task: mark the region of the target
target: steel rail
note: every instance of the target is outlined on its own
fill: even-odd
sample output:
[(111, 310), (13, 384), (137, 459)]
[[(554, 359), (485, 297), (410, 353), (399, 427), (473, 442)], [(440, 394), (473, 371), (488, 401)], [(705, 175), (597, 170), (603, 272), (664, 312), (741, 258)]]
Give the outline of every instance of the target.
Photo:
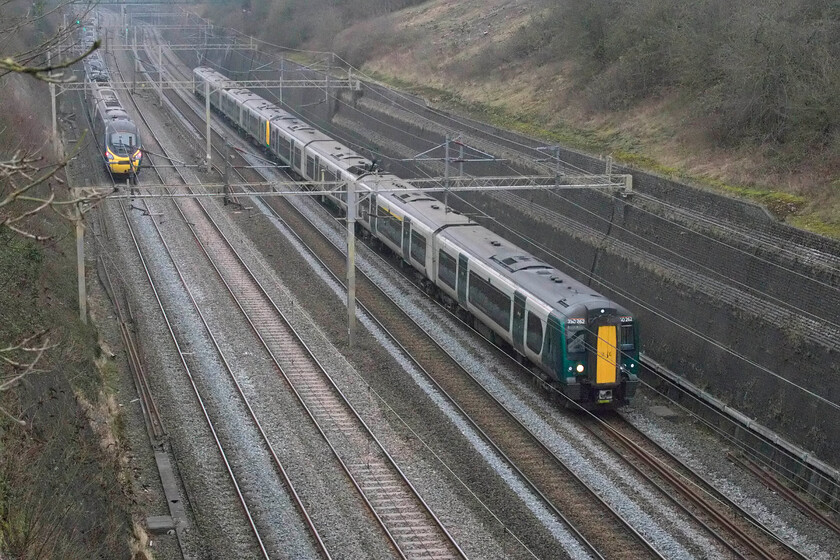
[[(199, 405), (224, 463), (250, 527), (265, 558), (270, 557), (243, 493), (206, 406), (187, 362), (186, 355), (182, 350), (165, 312), (163, 304), (154, 285), (151, 275), (142, 256), (138, 243), (131, 226), (125, 204), (121, 202), (120, 206), (143, 264), (147, 276), (167, 325), (170, 334), (178, 352)], [(164, 247), (166, 253), (175, 267), (176, 272), (194, 305), (196, 304), (188, 288), (186, 280), (181, 273), (176, 261), (170, 250), (156, 221), (152, 220), (156, 231)], [(157, 143), (162, 153), (167, 153), (162, 144), (157, 138), (154, 131), (133, 97), (129, 96), (134, 107), (151, 136)], [(121, 72), (118, 61), (115, 56), (116, 71)], [(303, 507), (303, 503), (298, 503), (298, 507)], [(163, 180), (157, 170), (158, 178)], [(179, 176), (184, 179), (178, 170)]]
[[(595, 497), (597, 501), (603, 503), (613, 514), (624, 526), (629, 528), (630, 531), (635, 537), (638, 541), (644, 544), (648, 553), (652, 553), (653, 555), (661, 558), (661, 556), (651, 544), (643, 537), (631, 526), (608, 504), (601, 499), (593, 489), (581, 481), (580, 481), (584, 486), (590, 494), (590, 495)], [(563, 469), (570, 473), (574, 477), (580, 479), (565, 467), (556, 455), (553, 455), (550, 450), (547, 449), (542, 442), (537, 439), (540, 446), (542, 446), (545, 451), (552, 454), (559, 465), (561, 465)], [(514, 462), (510, 458), (505, 456), (501, 451), (496, 444), (492, 442), (488, 435), (483, 433), (479, 428), (479, 432), (484, 434), (484, 437), (490, 442), (497, 448), (502, 456), (507, 460), (509, 464), (513, 465), (517, 470), (519, 470), (516, 466)], [(550, 504), (550, 507), (559, 514), (560, 512), (546, 496), (542, 494), (537, 490), (538, 495), (541, 495), (543, 500), (545, 500), (545, 503)], [(527, 428), (521, 425), (518, 421), (510, 412), (505, 409), (505, 411), (515, 422), (519, 423), (521, 427), (527, 431)], [(601, 557), (595, 548), (584, 538), (583, 541), (588, 544), (598, 557)], [(574, 525), (567, 520), (566, 519), (566, 523), (572, 528), (573, 532), (577, 530), (572, 527)], [(536, 489), (536, 485), (528, 481), (532, 486), (532, 487)], [(487, 394), (491, 399), (495, 400), (492, 395)], [(462, 411), (465, 416), (469, 418), (469, 415)], [(452, 402), (455, 403), (454, 399), (449, 397)], [(524, 480), (529, 480), (523, 474)], [(561, 513), (559, 518), (564, 519)], [(403, 350), (410, 356), (407, 350)], [(416, 363), (416, 359), (412, 358)], [(370, 313), (371, 317), (374, 316)], [(387, 329), (383, 329), (386, 331), (387, 333)], [(499, 406), (503, 406), (500, 403)], [(537, 436), (532, 436), (535, 437)]]
[[(435, 523), (461, 558), (467, 557), (435, 514), (366, 423), (296, 331), (284, 313), (273, 302), (265, 289), (207, 211), (203, 209), (207, 218), (211, 222), (231, 253), (225, 256), (217, 244), (212, 252), (206, 248), (207, 240), (196, 239), (209, 258), (223, 283), (269, 354), (280, 372), (329, 445), (357, 488), (393, 541), (401, 555), (406, 558), (441, 558), (453, 556), (428, 555), (423, 552), (407, 555), (405, 539), (400, 539), (401, 529), (409, 528), (413, 536), (422, 533), (422, 529), (406, 524), (387, 520), (381, 512), (383, 503), (373, 504), (371, 495), (358, 483), (360, 472), (358, 467), (354, 469), (336, 448), (327, 433), (331, 428), (324, 428), (325, 413), (318, 414), (318, 408), (329, 410), (329, 420), (335, 425), (342, 425), (340, 430), (346, 438), (352, 437), (344, 420), (356, 420), (372, 442), (376, 444), (389, 463)], [(282, 360), (278, 355), (278, 347), (290, 344), (298, 344), (323, 378), (329, 381), (329, 387), (339, 399), (331, 399), (323, 393), (323, 386), (315, 386), (316, 380), (304, 379), (300, 371), (306, 366), (293, 358)], [(288, 336), (279, 336), (275, 329), (277, 325), (264, 315), (255, 320), (253, 307), (266, 307), (270, 306), (288, 329)], [(240, 281), (234, 286), (229, 279), (234, 258), (247, 275), (247, 281), (259, 294), (247, 294), (248, 288), (242, 280), (246, 277), (240, 273)], [(347, 414), (342, 418), (336, 404), (342, 405), (352, 414)], [(294, 367), (284, 366), (283, 362), (294, 362)], [(393, 503), (398, 500), (390, 496), (388, 502)], [(368, 454), (367, 459), (369, 469), (372, 459)], [(261, 301), (257, 302), (253, 299), (255, 295)]]
[(776, 480), (772, 473), (765, 470), (756, 462), (748, 457), (744, 457), (736, 455), (730, 452), (727, 455), (731, 460), (753, 474), (764, 484), (774, 491), (782, 495), (796, 507), (801, 511), (824, 525), (838, 535), (840, 535), (840, 524), (830, 518), (822, 512), (785, 485)]
[(145, 258), (133, 229), (130, 218), (124, 204), (120, 203), (120, 207), (127, 227), (150, 286), (152, 290), (172, 341), (179, 356), (180, 361), (186, 373), (213, 439), (245, 513), (251, 528), (258, 542), (264, 558), (269, 559), (268, 555), (245, 499), (224, 449), (196, 384), (190, 367), (187, 361), (186, 354), (182, 349), (175, 333), (146, 262)]
[[(677, 464), (702, 482), (706, 490), (717, 500), (725, 504), (755, 527), (785, 548), (793, 557), (804, 559), (805, 557), (802, 553), (792, 546), (752, 515), (720, 491), (667, 450), (628, 423), (638, 433), (651, 445), (655, 447)], [(472, 328), (459, 317), (433, 299), (436, 305), (455, 319), (461, 322), (466, 326)], [(487, 339), (482, 333), (475, 331), (478, 335), (505, 355), (510, 356), (509, 352)], [(516, 360), (511, 358), (510, 365), (527, 370)], [(407, 281), (411, 282), (419, 291), (423, 291), (422, 287), (414, 283), (412, 279), (404, 275)], [(729, 544), (724, 545), (733, 550)], [(714, 534), (711, 528), (706, 527)], [(384, 258), (382, 262), (388, 262)], [(673, 499), (666, 493), (669, 499)], [(377, 258), (382, 258), (377, 254)]]
[[(311, 410), (311, 406), (307, 406), (300, 392), (299, 388), (295, 388), (289, 377), (272, 351), (266, 339), (244, 308), (240, 296), (236, 295), (243, 290), (233, 290), (226, 279), (221, 267), (217, 266), (215, 260), (205, 248), (206, 240), (202, 241), (191, 221), (183, 213), (183, 209), (177, 205), (197, 241), (205, 252), (209, 260), (216, 270), (220, 278), (226, 286), (232, 297), (245, 315), (258, 337), (262, 341), (278, 368), (287, 380), (304, 407), (312, 418), (315, 424), (349, 475), (351, 469), (347, 466), (334, 446), (330, 441), (321, 423), (317, 421)], [(374, 441), (388, 458), (405, 483), (411, 490), (443, 533), (447, 536), (449, 543), (457, 552), (458, 557), (466, 558), (463, 552), (427, 504), (408, 480), (378, 440), (355, 411), (343, 395), (341, 396)], [(378, 519), (401, 555), (405, 557), (403, 549), (408, 548), (407, 539), (394, 536), (388, 526), (394, 527), (394, 521), (386, 522), (380, 514), (374, 510), (374, 514)], [(259, 284), (247, 268), (244, 262), (239, 256), (235, 255), (241, 266), (248, 270), (250, 276), (262, 292), (264, 296), (270, 300), (267, 293)], [(363, 490), (357, 481), (357, 476), (350, 475), (353, 482), (365, 501), (370, 504), (368, 496)], [(429, 555), (419, 554), (415, 552), (411, 558), (434, 557), (451, 557), (451, 555), (442, 556), (433, 554)], [(198, 202), (207, 219), (212, 220), (210, 213), (202, 203)], [(226, 245), (233, 251), (233, 245), (225, 238)], [(214, 223), (214, 228), (224, 238), (220, 228)], [(325, 376), (329, 379), (329, 375), (319, 366)], [(282, 316), (281, 311), (275, 307), (275, 311)], [(218, 257), (218, 251), (213, 251), (214, 256)], [(333, 384), (337, 392), (341, 394), (339, 389)], [(412, 531), (406, 534), (411, 535)], [(396, 529), (400, 529), (399, 524)], [(413, 533), (417, 533), (416, 529)]]
[(166, 433), (159, 410), (153, 396), (142, 361), (139, 354), (134, 336), (128, 326), (128, 322), (106, 263), (102, 257), (97, 257), (98, 269), (102, 271), (100, 277), (104, 288), (116, 311), (121, 335), (126, 351), (129, 367), (138, 396), (144, 421), (150, 441), (153, 446), (161, 446)]
[[(806, 557), (764, 524), (720, 491), (667, 450), (628, 423), (638, 433), (650, 444), (666, 455), (683, 469), (689, 472), (703, 483), (704, 488), (717, 500), (725, 504), (755, 527), (785, 548), (793, 557), (802, 559)], [(439, 308), (466, 326), (472, 328), (459, 317), (437, 301), (432, 299)], [(505, 355), (510, 357), (510, 353), (486, 338), (482, 333), (474, 331), (487, 342)], [(531, 372), (515, 359), (511, 358), (509, 363), (513, 366), (524, 370), (531, 374)], [(406, 280), (413, 284), (417, 290), (423, 291), (422, 287), (413, 282), (411, 278), (403, 275)], [(384, 262), (388, 262), (377, 254), (376, 256)], [(673, 500), (666, 492), (666, 497)], [(732, 550), (729, 544), (724, 545)], [(712, 533), (711, 529), (707, 527)]]
[[(638, 472), (665, 495), (688, 512), (688, 508), (653, 480), (649, 473), (653, 473), (684, 497), (692, 505), (698, 509), (706, 518), (732, 535), (755, 556), (768, 560), (779, 559), (779, 551), (769, 549), (766, 545), (760, 542), (737, 523), (737, 519), (729, 517), (719, 509), (719, 505), (727, 505), (736, 516), (741, 516), (749, 523), (755, 523), (753, 518), (721, 493), (717, 491), (684, 463), (657, 445), (646, 435), (620, 417), (620, 422), (604, 417), (595, 422), (583, 424), (588, 430), (618, 455), (622, 457)], [(689, 475), (681, 475), (673, 468), (665, 464), (623, 432), (627, 427), (663, 452)], [(712, 535), (739, 557), (747, 557), (724, 537), (712, 528), (709, 522), (701, 520), (696, 514), (690, 512), (691, 516)], [(795, 558), (805, 560), (804, 556), (767, 530), (760, 523), (756, 527)], [(619, 452), (615, 443), (608, 443), (607, 438), (612, 438), (624, 449), (628, 451), (642, 463), (637, 465)], [(643, 469), (649, 469), (647, 474)]]

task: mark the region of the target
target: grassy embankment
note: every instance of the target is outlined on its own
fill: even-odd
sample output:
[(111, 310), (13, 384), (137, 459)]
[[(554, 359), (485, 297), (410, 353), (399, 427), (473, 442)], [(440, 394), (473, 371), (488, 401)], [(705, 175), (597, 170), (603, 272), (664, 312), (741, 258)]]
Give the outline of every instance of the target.
[(833, 63), (840, 57), (840, 13), (832, 4), (793, 0), (764, 4), (741, 0), (705, 0), (689, 3), (648, 0), (629, 4), (587, 0), (438, 0), (426, 1), (352, 0), (339, 4), (318, 0), (302, 4), (291, 0), (248, 0), (245, 12), (209, 8), (212, 19), (287, 47), (335, 52), (343, 59), (381, 81), (426, 97), (433, 103), (554, 143), (611, 156), (622, 163), (765, 204), (779, 219), (840, 239), (840, 96), (840, 67)]
[[(0, 348), (12, 347), (37, 333), (45, 333), (27, 346), (36, 346), (47, 341), (50, 345), (32, 371), (15, 386), (0, 392), (0, 405), (8, 414), (0, 413), (0, 556), (7, 558), (131, 558), (130, 542), (134, 531), (130, 513), (130, 487), (120, 463), (121, 418), (112, 398), (116, 372), (112, 363), (99, 358), (100, 350), (96, 328), (79, 321), (74, 230), (71, 224), (51, 210), (43, 210), (17, 226), (49, 240), (33, 241), (0, 225)], [(6, 161), (18, 150), (37, 152), (45, 158), (36, 165), (48, 165), (52, 157), (47, 145), (50, 110), (43, 111), (42, 101), (50, 99), (46, 85), (31, 78), (8, 75), (0, 78), (0, 98), (4, 99), (0, 120), (0, 160)], [(25, 29), (3, 47), (21, 53), (35, 36)], [(0, 200), (28, 181), (19, 176), (14, 180), (0, 176)], [(23, 364), (33, 361), (34, 353), (19, 350), (2, 353), (3, 358)], [(0, 216), (17, 215), (33, 207), (32, 203), (19, 202), (0, 209)], [(0, 382), (9, 380), (22, 369), (0, 359)], [(69, 196), (66, 187), (52, 180), (59, 198)], [(32, 196), (46, 196), (46, 184), (28, 193)]]

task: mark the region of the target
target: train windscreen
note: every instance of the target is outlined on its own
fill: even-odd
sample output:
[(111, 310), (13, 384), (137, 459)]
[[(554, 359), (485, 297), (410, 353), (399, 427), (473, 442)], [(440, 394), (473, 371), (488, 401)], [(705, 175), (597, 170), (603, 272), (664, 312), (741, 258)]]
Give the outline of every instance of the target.
[(129, 149), (135, 150), (139, 147), (136, 136), (134, 134), (127, 132), (114, 132), (110, 135), (109, 142), (109, 146), (116, 155), (126, 156), (129, 155)]

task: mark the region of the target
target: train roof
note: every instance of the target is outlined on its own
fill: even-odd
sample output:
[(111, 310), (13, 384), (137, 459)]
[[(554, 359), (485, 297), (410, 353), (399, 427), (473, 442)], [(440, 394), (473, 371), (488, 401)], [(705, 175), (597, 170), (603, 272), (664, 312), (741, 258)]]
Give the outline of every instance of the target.
[[(127, 132), (132, 133), (139, 138), (138, 130), (135, 124), (130, 120), (115, 120), (109, 121), (106, 125), (106, 130), (114, 132)], [(139, 139), (138, 144), (139, 146)]]
[[(594, 290), (497, 235), (461, 213), (446, 208), (442, 202), (422, 192), (392, 193), (380, 195), (379, 200), (400, 206), (411, 215), (413, 222), (420, 221), (441, 238), (467, 252), (473, 257), (536, 297), (562, 315), (571, 316), (584, 312), (582, 306), (591, 307), (614, 308), (620, 313), (629, 314), (626, 310)], [(387, 183), (376, 185), (380, 188), (388, 188)]]
[(112, 120), (130, 120), (129, 115), (121, 108), (113, 108), (106, 110), (105, 114), (107, 119)]
[(627, 310), (587, 286), (518, 247), (480, 225), (447, 228), (441, 232), (440, 236), (467, 251), (486, 265), (553, 308), (559, 315), (569, 317), (585, 313), (585, 308), (612, 308), (623, 314), (630, 314)]
[[(314, 143), (309, 147), (314, 153), (318, 154), (321, 159), (330, 161), (336, 167), (344, 170), (357, 176), (370, 172), (373, 162), (369, 159), (359, 154), (350, 148), (322, 133), (320, 138), (312, 139), (318, 143)], [(398, 179), (395, 176), (388, 174), (383, 174), (378, 177), (391, 177), (393, 181)]]
[[(397, 206), (445, 240), (467, 252), (483, 264), (545, 303), (561, 316), (571, 317), (585, 312), (587, 308), (611, 308), (622, 314), (630, 314), (627, 310), (580, 282), (509, 242), (465, 216), (445, 207), (443, 203), (421, 192), (391, 193), (378, 194), (378, 200), (390, 206)], [(323, 161), (330, 161), (334, 166), (361, 177), (370, 172), (372, 162), (291, 114), (283, 110), (252, 91), (242, 88), (222, 88), (225, 95), (231, 96), (238, 103), (254, 111), (274, 125), (283, 128), (304, 144)], [(405, 188), (409, 183), (393, 175), (376, 173), (362, 177), (360, 187), (372, 190)], [(229, 81), (227, 77), (209, 68), (196, 67), (194, 73), (213, 84)]]
[(220, 73), (208, 67), (197, 67), (193, 69), (193, 73), (201, 76), (212, 81), (231, 81), (227, 77)]
[[(379, 195), (378, 200), (384, 203), (401, 207), (403, 211), (409, 213), (413, 221), (419, 221), (429, 229), (435, 232), (445, 227), (455, 226), (478, 225), (468, 217), (451, 209), (447, 210), (442, 202), (424, 193), (415, 191), (403, 193), (388, 193)], [(386, 177), (395, 179), (382, 182), (376, 181), (376, 188), (394, 188), (406, 184), (394, 176), (390, 175)], [(371, 181), (362, 181), (371, 187)]]
[[(321, 131), (248, 89), (247, 88), (223, 88), (225, 95), (230, 96), (236, 103), (252, 110), (264, 119), (268, 120), (275, 126), (282, 129), (305, 145), (309, 145), (310, 150), (324, 160), (332, 162), (333, 166), (358, 176), (370, 171), (372, 161), (338, 142)], [(230, 80), (222, 74), (207, 67), (198, 67), (193, 70), (195, 74), (216, 85)]]

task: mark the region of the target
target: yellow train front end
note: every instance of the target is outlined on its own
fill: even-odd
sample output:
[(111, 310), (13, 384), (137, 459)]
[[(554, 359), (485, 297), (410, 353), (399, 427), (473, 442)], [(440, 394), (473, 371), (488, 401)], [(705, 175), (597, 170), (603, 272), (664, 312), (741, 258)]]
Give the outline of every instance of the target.
[(106, 167), (112, 175), (136, 175), (140, 170), (143, 154), (139, 136), (135, 125), (130, 121), (121, 120), (110, 123), (106, 128), (106, 136), (104, 157)]
[(120, 156), (115, 154), (109, 149), (105, 152), (106, 164), (111, 174), (116, 175), (123, 175), (136, 174), (139, 170), (142, 158), (142, 151), (138, 149), (130, 156)]

